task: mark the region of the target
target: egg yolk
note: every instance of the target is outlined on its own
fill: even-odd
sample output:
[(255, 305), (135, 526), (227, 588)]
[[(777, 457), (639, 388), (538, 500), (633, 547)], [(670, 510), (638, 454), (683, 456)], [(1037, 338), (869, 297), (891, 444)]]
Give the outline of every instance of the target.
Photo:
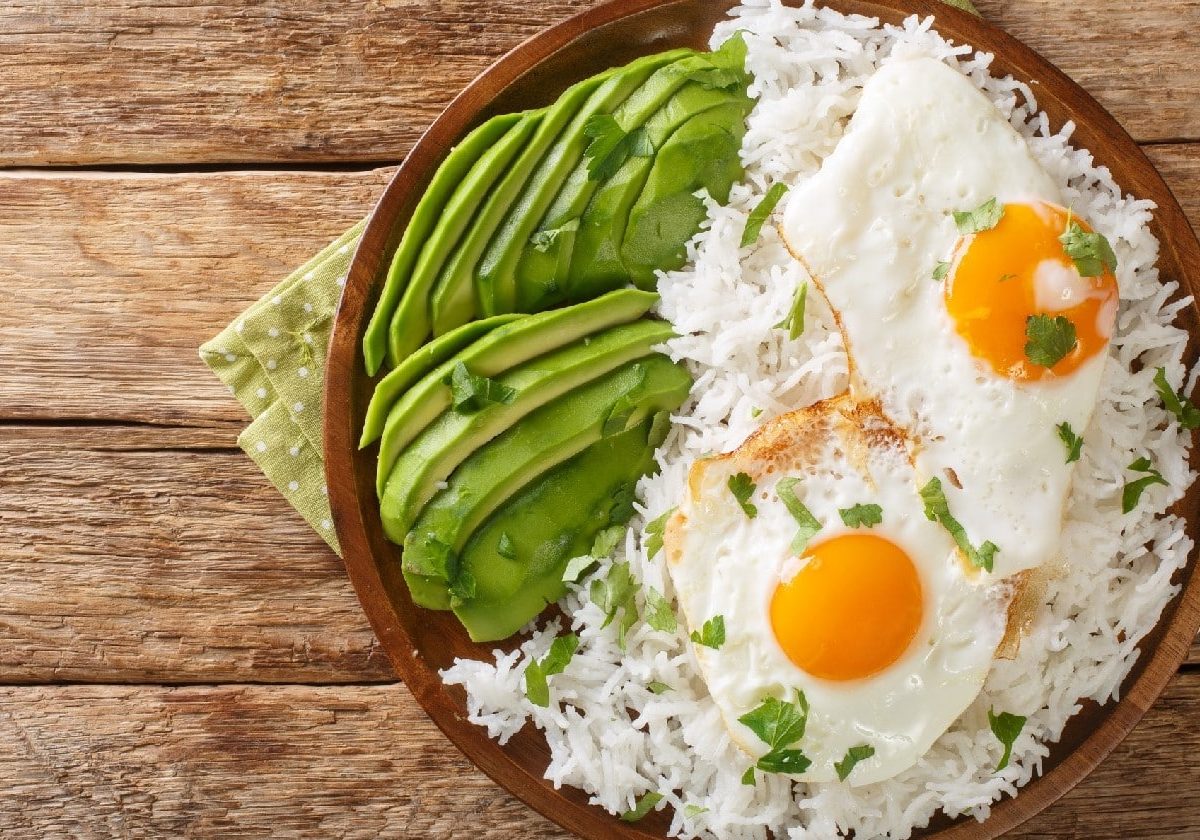
[(776, 587), (770, 606), (771, 623), (778, 642), (792, 663), (815, 677), (836, 681), (847, 681), (871, 676), (895, 662), (905, 652), (921, 625), (923, 610), (922, 588), (915, 566), (907, 554), (891, 541), (871, 534), (852, 533), (836, 536), (809, 547), (802, 556), (808, 561), (792, 578)]
[[(1003, 216), (994, 228), (961, 238), (957, 243), (945, 289), (946, 305), (957, 330), (977, 358), (989, 364), (996, 374), (1020, 381), (1037, 381), (1050, 374), (1066, 376), (1097, 354), (1104, 351), (1111, 335), (1117, 310), (1118, 292), (1115, 276), (1108, 270), (1096, 277), (1081, 277), (1059, 238), (1067, 228), (1068, 210), (1051, 204), (1005, 204)], [(1074, 348), (1050, 368), (1031, 362), (1025, 355), (1027, 318), (1039, 314), (1065, 317), (1074, 325), (1077, 342)], [(1092, 229), (1077, 217), (1070, 217), (1089, 233)]]

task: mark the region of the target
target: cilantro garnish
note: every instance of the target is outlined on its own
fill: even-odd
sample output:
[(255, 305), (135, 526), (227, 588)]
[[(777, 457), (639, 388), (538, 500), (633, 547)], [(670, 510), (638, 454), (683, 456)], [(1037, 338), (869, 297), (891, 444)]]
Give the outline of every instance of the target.
[(612, 177), (626, 160), (632, 157), (651, 157), (655, 152), (644, 127), (626, 133), (611, 114), (592, 114), (584, 124), (583, 132), (591, 141), (585, 150), (589, 180), (606, 180)]
[(1011, 756), (1013, 744), (1026, 722), (1026, 717), (1004, 712), (997, 715), (989, 708), (988, 717), (992, 731), (1004, 747), (1004, 751), (1001, 759), (996, 768), (996, 772), (1003, 770), (1009, 763)]
[(777, 483), (776, 490), (778, 496), (795, 520), (799, 527), (796, 535), (793, 539), (790, 548), (793, 553), (801, 554), (813, 536), (821, 530), (821, 524), (802, 502), (798, 498), (795, 492), (795, 485), (799, 483), (798, 479), (788, 477), (782, 479)]
[(508, 533), (504, 532), (500, 536), (497, 547), (497, 554), (502, 557), (510, 560), (516, 558), (516, 549), (513, 541)]
[(934, 477), (919, 491), (923, 502), (926, 517), (931, 521), (940, 523), (950, 534), (959, 548), (967, 557), (973, 566), (991, 572), (993, 568), (993, 557), (1000, 550), (990, 541), (985, 541), (977, 550), (971, 543), (964, 527), (951, 515), (945, 494), (939, 478)]
[(932, 279), (936, 281), (943, 281), (948, 275), (951, 264), (947, 261), (939, 261), (935, 266), (932, 272)]
[(577, 649), (579, 641), (575, 633), (554, 638), (545, 657), (541, 660), (531, 660), (527, 665), (524, 676), (526, 695), (531, 703), (544, 708), (549, 706), (548, 677), (563, 672)]
[(647, 686), (648, 690), (654, 694), (659, 695), (672, 690), (670, 686), (660, 681), (652, 681)]
[(1072, 259), (1079, 274), (1084, 277), (1094, 277), (1102, 275), (1105, 269), (1116, 272), (1117, 258), (1106, 238), (1098, 232), (1088, 233), (1074, 220), (1068, 216), (1066, 229), (1059, 239), (1067, 256)]
[(1200, 411), (1181, 391), (1177, 393), (1169, 384), (1166, 377), (1165, 368), (1159, 366), (1153, 380), (1165, 408), (1175, 416), (1184, 429), (1193, 429), (1200, 428)]
[(1000, 276), (998, 282), (1003, 283), (1015, 278), (1018, 276), (1014, 273), (1005, 273)]
[(577, 231), (580, 223), (579, 218), (574, 218), (555, 228), (537, 231), (530, 237), (530, 243), (536, 251), (545, 253), (552, 247), (559, 237), (567, 233)]
[(1158, 470), (1154, 468), (1152, 463), (1146, 456), (1137, 459), (1128, 466), (1130, 470), (1147, 474), (1133, 481), (1127, 482), (1124, 486), (1122, 496), (1122, 507), (1123, 513), (1130, 513), (1137, 505), (1143, 493), (1148, 487), (1156, 484), (1169, 485)]
[(684, 809), (685, 816), (690, 818), (706, 812), (709, 810), (707, 807), (694, 804), (687, 804)]
[(1069, 423), (1064, 421), (1056, 427), (1059, 436), (1067, 449), (1067, 453), (1065, 463), (1071, 463), (1079, 460), (1083, 441), (1082, 437), (1076, 434), (1071, 427)]
[(1049, 368), (1054, 366), (1074, 349), (1077, 343), (1076, 329), (1073, 323), (1064, 316), (1051, 316), (1044, 314), (1036, 314), (1028, 317), (1026, 321), (1026, 334), (1027, 340), (1024, 350), (1027, 357), (1032, 363)]
[(674, 513), (677, 508), (672, 508), (650, 522), (646, 525), (645, 530), (646, 537), (645, 542), (648, 558), (652, 560), (663, 547), (665, 526), (667, 521)]
[(871, 527), (882, 522), (882, 508), (877, 504), (870, 503), (868, 504), (858, 504), (846, 509), (839, 509), (839, 514), (844, 524), (848, 527), (854, 528), (863, 527)]
[(752, 418), (757, 418), (763, 413), (763, 409), (759, 407), (752, 407), (750, 413)]
[(803, 334), (806, 299), (808, 285), (806, 281), (801, 281), (795, 293), (792, 306), (784, 319), (773, 326), (777, 329), (786, 329), (790, 340), (794, 340)]
[(677, 618), (669, 600), (653, 587), (648, 587), (645, 592), (646, 610), (645, 621), (653, 629), (673, 634), (677, 629)]
[(515, 390), (492, 379), (471, 373), (462, 361), (456, 363), (446, 382), (451, 388), (453, 408), (460, 413), (468, 413), (480, 409), (486, 404), (511, 403), (516, 394)]
[(624, 562), (614, 563), (606, 577), (602, 579), (594, 579), (591, 583), (589, 593), (591, 601), (597, 605), (605, 615), (605, 620), (601, 626), (602, 629), (612, 623), (618, 612), (622, 611), (622, 617), (618, 627), (618, 645), (624, 651), (626, 634), (636, 621), (638, 616), (635, 601), (638, 585), (630, 573), (629, 563)]
[(694, 631), (689, 635), (690, 640), (696, 644), (714, 649), (718, 649), (724, 644), (726, 636), (724, 619), (723, 615), (718, 615), (705, 622), (699, 632)]
[(790, 748), (803, 737), (807, 721), (808, 705), (804, 693), (798, 691), (796, 702), (791, 703), (772, 697), (767, 698), (760, 706), (738, 718), (739, 722), (746, 726), (761, 740), (768, 745), (768, 750), (743, 777), (743, 783), (753, 784), (753, 772), (755, 768), (768, 772), (797, 774), (803, 772), (812, 764), (800, 749)]
[(953, 215), (955, 223), (960, 233), (964, 235), (972, 234), (992, 229), (997, 225), (1004, 214), (1004, 206), (999, 203), (996, 198), (992, 197), (971, 211), (954, 211)]
[(873, 746), (865, 744), (849, 748), (844, 758), (839, 762), (833, 764), (840, 781), (845, 781), (858, 763), (871, 757), (876, 753)]
[(781, 182), (777, 182), (770, 187), (763, 197), (748, 216), (739, 247), (746, 247), (757, 241), (763, 225), (788, 189), (787, 185)]
[(748, 518), (752, 519), (757, 516), (757, 507), (749, 501), (756, 488), (755, 484), (745, 472), (739, 472), (728, 479), (728, 488)]
[(636, 822), (643, 818), (663, 799), (663, 795), (657, 792), (652, 791), (645, 794), (636, 800), (635, 807), (622, 813), (619, 818), (623, 821), (628, 822)]
[(621, 525), (615, 525), (604, 529), (597, 533), (589, 554), (577, 556), (569, 560), (562, 576), (563, 582), (569, 583), (578, 581), (583, 572), (602, 559), (611, 555), (625, 533), (625, 528)]
[(755, 765), (749, 766), (741, 778), (741, 783), (744, 785), (748, 785), (753, 786), (755, 783)]

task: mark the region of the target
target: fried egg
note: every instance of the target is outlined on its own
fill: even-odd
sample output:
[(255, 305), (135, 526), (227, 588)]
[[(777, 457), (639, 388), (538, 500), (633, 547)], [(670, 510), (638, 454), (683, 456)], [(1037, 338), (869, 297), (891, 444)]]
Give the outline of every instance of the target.
[[(1039, 566), (1055, 555), (1073, 468), (1060, 429), (1082, 436), (1093, 411), (1118, 304), (1117, 283), (1107, 266), (1097, 277), (1082, 276), (1060, 240), (1071, 221), (1088, 233), (1091, 229), (1062, 205), (1061, 193), (1008, 121), (969, 80), (940, 61), (920, 58), (889, 61), (868, 81), (845, 134), (816, 175), (792, 191), (779, 228), (791, 252), (803, 262), (834, 312), (851, 360), (851, 393), (860, 399), (878, 400), (885, 414), (914, 438), (917, 483), (940, 480), (952, 512), (975, 546), (993, 543), (992, 574), (999, 578)], [(1034, 363), (1027, 351), (1031, 323), (1061, 318), (1069, 321), (1076, 338), (1073, 348), (1050, 366)]]
[[(850, 770), (846, 783), (857, 786), (891, 777), (914, 764), (979, 693), (1005, 629), (1011, 590), (1007, 583), (981, 585), (963, 568), (947, 530), (925, 518), (905, 437), (873, 408), (842, 396), (771, 420), (732, 453), (696, 462), (690, 472), (685, 500), (667, 524), (664, 540), (668, 567), (685, 620), (694, 632), (720, 617), (726, 633), (718, 646), (694, 645), (702, 674), (735, 742), (754, 759), (763, 758), (770, 746), (740, 719), (769, 699), (808, 704), (804, 735), (795, 745), (812, 764), (793, 777), (814, 783), (838, 780), (837, 765), (855, 748), (874, 751)], [(788, 498), (805, 506), (818, 525), (803, 546), (796, 544), (799, 525)], [(879, 520), (855, 518), (854, 508), (877, 504)], [(743, 503), (731, 489), (731, 481), (742, 490), (754, 487)]]

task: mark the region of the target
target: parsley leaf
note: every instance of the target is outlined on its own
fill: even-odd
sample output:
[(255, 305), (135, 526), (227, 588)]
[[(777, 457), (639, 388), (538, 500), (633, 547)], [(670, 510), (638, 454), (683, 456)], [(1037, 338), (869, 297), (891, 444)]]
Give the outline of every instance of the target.
[(667, 520), (675, 513), (676, 508), (672, 508), (650, 522), (645, 527), (646, 538), (645, 543), (648, 559), (653, 559), (662, 548), (664, 541), (664, 533)]
[(1027, 358), (1034, 364), (1049, 368), (1054, 366), (1074, 349), (1077, 343), (1075, 325), (1063, 315), (1053, 317), (1043, 314), (1029, 315), (1026, 321), (1026, 332), (1027, 342), (1024, 349)]
[(624, 651), (626, 634), (638, 618), (635, 601), (638, 585), (630, 573), (629, 563), (624, 562), (614, 563), (605, 579), (593, 579), (589, 590), (590, 599), (605, 613), (605, 620), (601, 626), (602, 629), (612, 623), (619, 611), (623, 614), (618, 627), (618, 645)]
[(940, 261), (935, 266), (932, 273), (932, 279), (936, 281), (942, 281), (948, 276), (950, 268), (950, 262), (944, 261)]
[(502, 557), (511, 560), (516, 558), (516, 548), (510, 536), (507, 532), (503, 532), (500, 536), (497, 547), (497, 554)]
[(652, 681), (647, 686), (648, 690), (654, 694), (659, 695), (672, 690), (670, 686), (660, 681)]
[(1026, 717), (1004, 712), (997, 715), (990, 708), (988, 712), (989, 723), (994, 734), (1004, 747), (1004, 751), (1001, 759), (996, 768), (996, 773), (1002, 770), (1009, 764), (1013, 745), (1016, 739), (1026, 722)]
[(591, 141), (585, 150), (589, 180), (606, 180), (612, 177), (626, 160), (632, 157), (651, 157), (655, 152), (644, 127), (626, 133), (611, 114), (592, 114), (584, 124), (583, 132)]
[(663, 799), (663, 795), (657, 792), (652, 791), (645, 794), (636, 800), (635, 807), (622, 813), (619, 818), (623, 821), (628, 822), (636, 822), (643, 818)]
[(777, 182), (770, 187), (763, 197), (748, 216), (739, 246), (744, 247), (754, 244), (760, 235), (762, 227), (788, 189), (787, 185), (781, 182)]
[(748, 518), (752, 519), (757, 516), (757, 507), (749, 501), (756, 488), (755, 484), (745, 472), (739, 472), (728, 479), (728, 488)]
[(842, 761), (833, 763), (840, 781), (845, 781), (857, 764), (875, 754), (875, 749), (872, 745), (863, 745), (850, 747)]
[(774, 329), (786, 329), (790, 340), (794, 340), (803, 334), (806, 299), (808, 285), (806, 281), (802, 281), (797, 288), (792, 305), (787, 316), (775, 325)]
[(684, 813), (686, 817), (690, 818), (706, 812), (709, 810), (707, 807), (694, 804), (687, 804), (684, 809)]
[(844, 524), (850, 528), (869, 527), (878, 524), (882, 521), (882, 508), (877, 504), (871, 503), (867, 504), (858, 504), (846, 509), (839, 509), (839, 514)]
[(677, 629), (677, 618), (669, 601), (653, 587), (648, 587), (645, 592), (646, 610), (645, 621), (653, 629), (673, 634)]
[(544, 708), (549, 706), (549, 698), (547, 677), (563, 672), (578, 648), (578, 638), (574, 633), (554, 638), (545, 657), (541, 660), (531, 660), (526, 668), (524, 676), (526, 695), (530, 702)]
[[(754, 766), (766, 772), (803, 773), (812, 763), (801, 750), (790, 748), (803, 737), (808, 718), (808, 704), (803, 692), (797, 692), (796, 704), (769, 697), (760, 706), (738, 718), (739, 722), (746, 726), (769, 747), (768, 752), (759, 759)], [(752, 768), (746, 774), (753, 781)]]
[(689, 637), (692, 642), (714, 649), (718, 649), (724, 644), (726, 636), (724, 619), (723, 615), (718, 615), (705, 622), (699, 632), (693, 631)]
[(1067, 449), (1067, 454), (1065, 463), (1071, 463), (1079, 460), (1083, 441), (1082, 437), (1076, 434), (1071, 427), (1069, 423), (1064, 421), (1056, 427), (1059, 436)]
[(786, 477), (778, 481), (775, 492), (796, 521), (799, 527), (796, 535), (793, 539), (790, 548), (793, 553), (798, 554), (802, 553), (808, 543), (821, 529), (821, 524), (802, 502), (798, 498), (795, 492), (795, 485), (799, 483), (798, 479)]
[(805, 771), (811, 764), (811, 760), (799, 749), (773, 749), (759, 759), (756, 764), (757, 768), (765, 772), (799, 774)]
[(1178, 393), (1171, 387), (1166, 378), (1165, 368), (1159, 366), (1153, 380), (1165, 408), (1176, 417), (1184, 429), (1193, 429), (1200, 428), (1200, 410), (1180, 392)]
[(1151, 461), (1145, 457), (1141, 457), (1130, 464), (1128, 469), (1139, 472), (1147, 473), (1147, 475), (1125, 484), (1122, 495), (1122, 507), (1123, 513), (1129, 514), (1137, 505), (1145, 489), (1156, 484), (1169, 485), (1158, 470), (1154, 468)]
[(486, 404), (511, 403), (516, 394), (515, 390), (492, 379), (471, 373), (462, 361), (456, 363), (446, 383), (451, 387), (453, 408), (460, 413), (466, 414), (481, 408)]
[(950, 534), (959, 548), (967, 557), (973, 566), (991, 572), (993, 568), (993, 557), (1000, 550), (990, 541), (986, 541), (977, 549), (971, 545), (965, 529), (950, 513), (948, 502), (939, 478), (934, 477), (919, 491), (923, 502), (926, 517), (931, 521), (940, 523)]
[(972, 234), (992, 229), (997, 225), (1004, 214), (1004, 206), (999, 203), (996, 198), (992, 197), (973, 210), (967, 211), (954, 211), (953, 215), (955, 223), (960, 233), (964, 235)]
[(569, 560), (564, 570), (562, 578), (563, 582), (570, 583), (578, 581), (584, 572), (602, 559), (611, 555), (623, 536), (626, 529), (620, 525), (615, 525), (604, 529), (597, 533), (589, 554), (577, 556)]
[(741, 778), (741, 783), (744, 785), (748, 785), (753, 786), (755, 783), (755, 765), (750, 765)]
[(543, 253), (547, 252), (562, 235), (578, 230), (580, 222), (579, 218), (573, 218), (556, 228), (536, 231), (530, 238), (530, 243), (535, 250)]
[(758, 407), (752, 407), (750, 412), (752, 418), (757, 418), (763, 413), (763, 409)]
[(1102, 275), (1105, 269), (1115, 272), (1117, 265), (1117, 258), (1106, 238), (1098, 232), (1087, 233), (1079, 223), (1068, 217), (1066, 229), (1059, 239), (1067, 256), (1072, 259), (1079, 274), (1083, 277), (1094, 277)]

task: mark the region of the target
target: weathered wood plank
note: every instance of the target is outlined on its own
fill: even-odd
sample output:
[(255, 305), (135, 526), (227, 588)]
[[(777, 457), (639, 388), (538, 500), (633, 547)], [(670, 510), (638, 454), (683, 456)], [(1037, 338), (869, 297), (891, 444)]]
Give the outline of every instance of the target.
[[(0, 689), (0, 771), (8, 796), (0, 797), (0, 832), (7, 838), (105, 838), (113, 836), (259, 836), (320, 837), (557, 838), (566, 836), (491, 783), (440, 735), (401, 685), (323, 687), (222, 685), (206, 687), (49, 686)], [(1179, 677), (1129, 740), (1072, 794), (1012, 836), (1040, 840), (1195, 837), (1200, 830), (1200, 805), (1178, 792), (1200, 787), (1200, 769), (1192, 758), (1200, 746), (1200, 675)]]
[[(36, 0), (17, 0), (0, 6), (0, 99), (6, 106), (0, 117), (0, 165), (386, 160), (399, 160), (451, 97), (500, 55), (539, 30), (589, 5), (585, 0), (554, 0), (534, 6), (514, 0), (482, 4), (451, 0), (432, 4), (413, 0), (371, 0), (244, 3), (226, 0), (202, 4), (100, 0), (86, 4), (56, 4), (52, 10)], [(979, 0), (984, 16), (1029, 43), (1083, 84), (1141, 140), (1200, 138), (1200, 79), (1191, 69), (1200, 48), (1200, 4), (1193, 0), (1150, 0), (1134, 3)]]
[(0, 578), (5, 581), (0, 607), (0, 683), (84, 682), (361, 682), (395, 678), (364, 617), (340, 562), (235, 446), (237, 425), (208, 429), (3, 427), (0, 439)]

